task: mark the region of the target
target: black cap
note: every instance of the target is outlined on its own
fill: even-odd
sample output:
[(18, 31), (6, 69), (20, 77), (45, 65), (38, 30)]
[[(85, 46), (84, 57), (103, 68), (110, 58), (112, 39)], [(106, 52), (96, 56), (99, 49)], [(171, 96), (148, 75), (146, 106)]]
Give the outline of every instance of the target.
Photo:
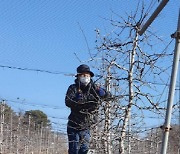
[[(86, 72), (90, 73), (91, 77), (95, 76), (94, 75), (94, 73), (90, 71), (90, 69), (88, 65), (83, 64), (77, 67), (77, 74), (81, 74)], [(77, 76), (77, 75), (76, 74), (76, 76)]]

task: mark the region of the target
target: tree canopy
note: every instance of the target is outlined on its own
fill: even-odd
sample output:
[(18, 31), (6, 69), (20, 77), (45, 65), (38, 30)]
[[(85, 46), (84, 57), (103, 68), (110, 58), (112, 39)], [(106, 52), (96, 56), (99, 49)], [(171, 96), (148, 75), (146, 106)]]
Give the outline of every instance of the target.
[(29, 118), (32, 119), (30, 120), (34, 122), (36, 126), (50, 126), (50, 122), (47, 117), (47, 115), (43, 112), (39, 110), (29, 110), (31, 111), (26, 111), (24, 115), (24, 116), (26, 120), (26, 123)]

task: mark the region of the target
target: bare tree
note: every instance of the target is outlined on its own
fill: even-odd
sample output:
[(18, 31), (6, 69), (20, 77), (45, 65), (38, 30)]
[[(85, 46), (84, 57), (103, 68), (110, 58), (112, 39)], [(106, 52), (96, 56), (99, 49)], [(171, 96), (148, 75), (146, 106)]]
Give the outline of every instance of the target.
[(52, 131), (52, 129), (50, 125), (46, 126), (42, 125), (37, 128), (37, 122), (32, 120), (30, 115), (29, 114), (28, 119), (24, 119), (25, 114), (21, 113), (17, 114), (7, 105), (5, 101), (1, 103), (0, 104), (0, 115), (1, 129), (0, 133), (1, 137), (0, 147), (1, 149), (0, 153), (4, 154), (5, 153), (21, 153), (28, 154), (32, 153), (37, 154), (44, 153), (48, 154), (55, 153), (61, 153), (65, 154), (67, 153), (66, 146), (66, 140), (63, 134), (55, 131)]
[[(168, 59), (170, 63), (172, 53), (167, 50), (169, 44), (165, 44), (161, 38), (157, 36), (153, 32), (149, 31), (140, 38), (138, 34), (140, 25), (142, 24), (147, 15), (143, 4), (142, 7), (138, 6), (134, 13), (128, 14), (126, 18), (121, 17), (113, 12), (116, 18), (109, 20), (114, 29), (109, 33), (105, 35), (102, 35), (100, 30), (96, 30), (97, 41), (96, 52), (90, 54), (94, 64), (99, 71), (102, 77), (101, 83), (103, 84), (107, 78), (107, 68), (111, 67), (111, 91), (114, 95), (111, 101), (111, 117), (105, 117), (110, 115), (105, 113), (105, 116), (101, 117), (100, 121), (103, 121), (107, 119), (111, 119), (108, 128), (111, 128), (111, 140), (117, 145), (117, 140), (119, 145), (117, 149), (119, 153), (124, 154), (127, 150), (130, 154), (131, 150), (130, 143), (133, 136), (131, 128), (132, 126), (138, 128), (145, 124), (144, 119), (144, 114), (150, 113), (153, 115), (163, 116), (165, 108), (164, 107), (164, 102), (166, 101), (166, 97), (164, 97), (164, 89), (168, 87), (169, 70), (171, 63), (168, 64)], [(104, 107), (102, 105), (100, 113), (105, 112), (104, 108), (108, 108), (107, 103)], [(105, 133), (105, 136), (108, 136), (106, 129), (99, 128), (99, 130)], [(162, 48), (155, 46), (161, 44)], [(166, 65), (163, 64), (166, 60)]]

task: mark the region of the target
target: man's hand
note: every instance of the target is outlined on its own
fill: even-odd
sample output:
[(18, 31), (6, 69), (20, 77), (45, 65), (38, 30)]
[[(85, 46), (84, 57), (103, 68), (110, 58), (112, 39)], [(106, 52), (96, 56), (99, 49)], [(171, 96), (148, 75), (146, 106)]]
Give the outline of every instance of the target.
[(82, 93), (78, 93), (80, 92), (76, 93), (76, 96), (75, 94), (76, 97), (77, 102), (78, 101), (83, 99)]
[(105, 90), (103, 88), (99, 87), (96, 89), (97, 94), (101, 97), (105, 96), (106, 94)]

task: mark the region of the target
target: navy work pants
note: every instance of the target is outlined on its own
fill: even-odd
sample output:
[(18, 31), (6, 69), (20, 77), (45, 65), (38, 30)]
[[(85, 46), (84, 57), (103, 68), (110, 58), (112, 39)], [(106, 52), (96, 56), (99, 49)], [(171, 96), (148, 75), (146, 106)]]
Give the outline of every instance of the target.
[(87, 154), (89, 148), (90, 136), (90, 132), (89, 128), (88, 130), (76, 130), (72, 128), (67, 127), (68, 138), (69, 144), (69, 154)]

